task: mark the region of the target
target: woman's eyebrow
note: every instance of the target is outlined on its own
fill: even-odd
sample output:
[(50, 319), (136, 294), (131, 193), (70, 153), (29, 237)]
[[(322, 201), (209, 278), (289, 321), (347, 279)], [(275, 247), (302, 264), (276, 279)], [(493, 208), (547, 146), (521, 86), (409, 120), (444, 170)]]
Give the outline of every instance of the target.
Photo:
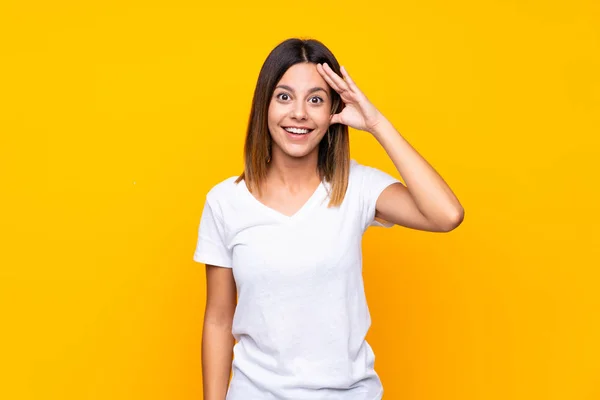
[[(317, 91), (324, 91), (327, 95), (327, 91), (324, 88), (320, 87), (314, 87), (308, 90), (308, 92), (309, 94)], [(290, 87), (286, 85), (279, 85), (275, 88), (281, 88), (294, 92), (294, 90)]]

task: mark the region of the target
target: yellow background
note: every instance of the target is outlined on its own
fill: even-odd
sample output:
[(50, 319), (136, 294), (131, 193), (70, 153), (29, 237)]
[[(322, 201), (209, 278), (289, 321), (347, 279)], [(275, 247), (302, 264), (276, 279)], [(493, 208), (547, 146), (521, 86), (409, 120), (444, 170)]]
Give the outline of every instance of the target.
[[(384, 400), (515, 399), (600, 400), (600, 289), (598, 153), (600, 126), (600, 7), (598, 1), (493, 1), (349, 2), (148, 2), (70, 2), (3, 1), (0, 7), (0, 165), (2, 200), (0, 399), (201, 399), (200, 349), (205, 296), (204, 266), (191, 261), (205, 193), (217, 182), (241, 172), (244, 137), (253, 91), (260, 67), (272, 47), (289, 37), (313, 37), (326, 43), (366, 95), (446, 180), (465, 207), (465, 220), (458, 229), (445, 235), (399, 228), (371, 228), (364, 237), (364, 275), (373, 324), (367, 338), (376, 352), (376, 368), (385, 386)], [(368, 133), (351, 130), (352, 158), (399, 176), (382, 148)]]

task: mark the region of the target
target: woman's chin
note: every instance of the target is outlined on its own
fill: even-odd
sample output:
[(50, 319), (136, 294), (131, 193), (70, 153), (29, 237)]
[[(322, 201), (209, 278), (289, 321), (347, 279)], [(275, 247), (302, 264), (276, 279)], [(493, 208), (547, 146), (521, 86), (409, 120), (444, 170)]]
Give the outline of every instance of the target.
[(286, 157), (294, 159), (300, 159), (305, 158), (311, 154), (315, 149), (309, 150), (305, 148), (306, 149), (301, 149), (295, 148), (297, 149), (288, 149), (282, 154)]

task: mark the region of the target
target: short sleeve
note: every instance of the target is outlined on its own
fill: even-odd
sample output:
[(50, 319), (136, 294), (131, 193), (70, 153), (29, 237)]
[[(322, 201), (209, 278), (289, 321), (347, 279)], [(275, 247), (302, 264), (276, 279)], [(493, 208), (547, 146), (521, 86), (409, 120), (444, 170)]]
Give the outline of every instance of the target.
[(232, 268), (232, 257), (231, 252), (227, 247), (225, 241), (225, 228), (222, 218), (218, 212), (218, 207), (214, 206), (212, 201), (207, 197), (199, 225), (197, 242), (193, 260), (200, 263), (209, 264), (222, 267)]
[(392, 184), (400, 181), (400, 180), (383, 171), (373, 167), (357, 164), (358, 169), (360, 172), (362, 185), (361, 186), (361, 192), (363, 219), (363, 226), (365, 230), (370, 226), (376, 226), (389, 228), (395, 225), (389, 222), (383, 222), (375, 219), (376, 209), (376, 202), (383, 190)]

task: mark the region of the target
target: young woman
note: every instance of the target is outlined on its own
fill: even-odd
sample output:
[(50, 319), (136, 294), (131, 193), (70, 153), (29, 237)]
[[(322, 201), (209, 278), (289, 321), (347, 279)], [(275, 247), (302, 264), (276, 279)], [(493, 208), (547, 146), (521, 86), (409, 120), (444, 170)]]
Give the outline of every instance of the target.
[[(231, 177), (215, 185), (208, 193), (200, 222), (194, 261), (206, 264), (207, 295), (202, 344), (203, 389), (205, 400), (242, 400), (309, 399), (377, 400), (383, 397), (383, 387), (374, 369), (374, 353), (365, 339), (371, 320), (365, 297), (362, 275), (361, 239), (368, 226), (400, 226), (435, 232), (449, 232), (461, 223), (464, 212), (458, 200), (440, 176), (405, 140), (359, 89), (328, 48), (316, 40), (289, 39), (281, 43), (270, 53), (260, 71), (251, 110), (245, 145), (245, 169), (241, 175)], [(379, 169), (359, 164), (350, 158), (348, 127), (370, 132), (384, 148), (408, 186)]]

